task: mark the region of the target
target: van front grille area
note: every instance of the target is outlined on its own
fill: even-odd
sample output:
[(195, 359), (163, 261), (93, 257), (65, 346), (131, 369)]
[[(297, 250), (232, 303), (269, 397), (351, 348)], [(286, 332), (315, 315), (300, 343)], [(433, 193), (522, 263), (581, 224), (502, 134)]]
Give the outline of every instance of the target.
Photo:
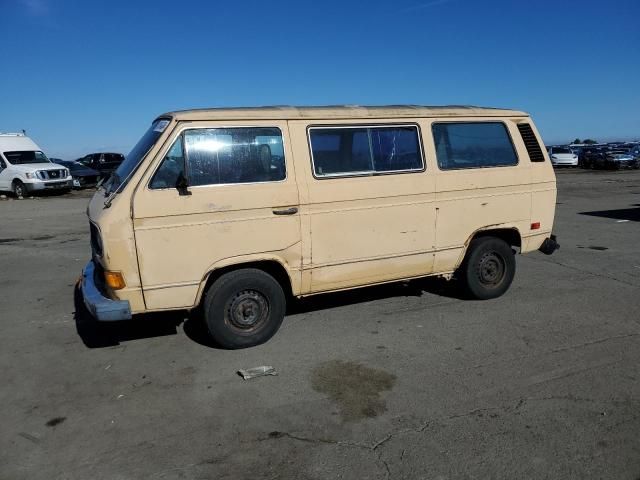
[(102, 256), (103, 252), (102, 246), (102, 242), (100, 237), (100, 233), (98, 229), (94, 224), (90, 222), (90, 240), (92, 252), (92, 256)]
[(530, 158), (531, 162), (544, 162), (545, 158), (541, 148), (537, 140), (530, 124), (526, 123), (521, 123), (516, 125), (517, 126), (522, 138)]
[(64, 171), (65, 170), (46, 170), (44, 171), (45, 177), (44, 179), (60, 179), (65, 178)]

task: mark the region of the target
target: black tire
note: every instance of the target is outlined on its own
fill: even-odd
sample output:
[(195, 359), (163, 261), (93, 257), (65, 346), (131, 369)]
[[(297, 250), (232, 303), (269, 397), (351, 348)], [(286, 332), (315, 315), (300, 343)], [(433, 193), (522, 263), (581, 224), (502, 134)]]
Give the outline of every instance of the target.
[(473, 298), (483, 300), (496, 298), (504, 294), (510, 286), (514, 278), (516, 267), (514, 253), (510, 245), (500, 238), (487, 236), (472, 240), (464, 260), (460, 268), (459, 275), (468, 294)]
[(23, 183), (19, 180), (14, 180), (13, 184), (12, 185), (12, 189), (13, 193), (17, 198), (26, 196), (27, 190)]
[(245, 348), (261, 344), (267, 341), (278, 331), (284, 318), (286, 307), (286, 299), (282, 287), (273, 277), (262, 270), (248, 268), (225, 273), (208, 288), (204, 303), (204, 314), (209, 333), (217, 344), (225, 348), (232, 349)]

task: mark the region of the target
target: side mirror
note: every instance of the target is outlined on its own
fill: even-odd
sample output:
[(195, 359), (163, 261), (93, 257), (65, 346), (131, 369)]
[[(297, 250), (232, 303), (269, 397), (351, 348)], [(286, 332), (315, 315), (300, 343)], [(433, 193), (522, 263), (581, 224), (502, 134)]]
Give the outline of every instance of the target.
[(186, 177), (184, 176), (183, 172), (180, 172), (176, 182), (176, 189), (177, 189), (180, 196), (188, 196), (193, 194), (189, 191), (188, 186), (188, 181)]

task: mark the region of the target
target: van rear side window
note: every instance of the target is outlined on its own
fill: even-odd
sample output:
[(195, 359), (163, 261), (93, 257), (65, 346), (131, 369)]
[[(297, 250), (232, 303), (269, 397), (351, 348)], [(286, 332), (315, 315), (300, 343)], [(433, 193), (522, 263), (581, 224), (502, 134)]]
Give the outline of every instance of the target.
[(504, 124), (500, 122), (449, 122), (445, 123), (434, 123), (432, 127), (436, 150), (438, 165), (441, 170), (508, 166), (517, 165), (518, 158), (510, 137)]
[(315, 176), (319, 177), (338, 176), (367, 175), (411, 171), (422, 171), (424, 165), (418, 131), (415, 125), (406, 126), (372, 126), (310, 127), (309, 137)]

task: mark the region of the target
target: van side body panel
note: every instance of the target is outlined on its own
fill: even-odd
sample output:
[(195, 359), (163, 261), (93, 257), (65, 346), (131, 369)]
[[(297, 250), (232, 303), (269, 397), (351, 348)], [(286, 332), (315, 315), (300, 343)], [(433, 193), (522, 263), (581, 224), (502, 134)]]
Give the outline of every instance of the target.
[(139, 185), (133, 204), (133, 214), (141, 282), (148, 309), (189, 308), (196, 304), (204, 282), (213, 269), (231, 264), (264, 259), (277, 259), (288, 271), (295, 284), (299, 283), (300, 267), (300, 214), (276, 216), (274, 210), (299, 207), (298, 191), (295, 170), (289, 145), (287, 126), (284, 121), (221, 122), (201, 121), (180, 125), (154, 162), (158, 166), (180, 132), (190, 129), (241, 127), (277, 127), (282, 131), (287, 175), (285, 180), (274, 182), (209, 185), (190, 187), (191, 195), (180, 195), (176, 188), (150, 189), (148, 185), (156, 168), (151, 168)]
[(423, 171), (368, 175), (325, 177), (318, 178), (314, 175), (308, 137), (309, 128), (314, 126), (349, 127), (382, 124), (398, 124), (420, 126), (416, 119), (395, 119), (391, 122), (356, 119), (323, 119), (308, 121), (290, 121), (289, 125), (297, 171), (306, 184), (301, 202), (303, 244), (309, 245), (303, 263), (306, 290), (304, 294), (333, 290), (427, 274), (432, 271), (434, 243), (435, 207), (434, 176), (430, 167)]
[[(464, 258), (466, 249), (476, 232), (498, 229), (513, 229), (521, 235), (529, 231), (531, 220), (531, 211), (530, 162), (526, 151), (522, 145), (518, 144), (519, 135), (510, 118), (497, 119), (489, 117), (464, 117), (455, 119), (439, 118), (431, 121), (429, 133), (433, 124), (451, 121), (460, 122), (503, 122), (510, 136), (518, 159), (517, 165), (443, 170), (436, 166), (436, 197), (437, 211), (435, 272), (452, 272), (457, 269)], [(430, 156), (437, 164), (435, 147), (432, 135), (427, 143), (430, 150)]]

